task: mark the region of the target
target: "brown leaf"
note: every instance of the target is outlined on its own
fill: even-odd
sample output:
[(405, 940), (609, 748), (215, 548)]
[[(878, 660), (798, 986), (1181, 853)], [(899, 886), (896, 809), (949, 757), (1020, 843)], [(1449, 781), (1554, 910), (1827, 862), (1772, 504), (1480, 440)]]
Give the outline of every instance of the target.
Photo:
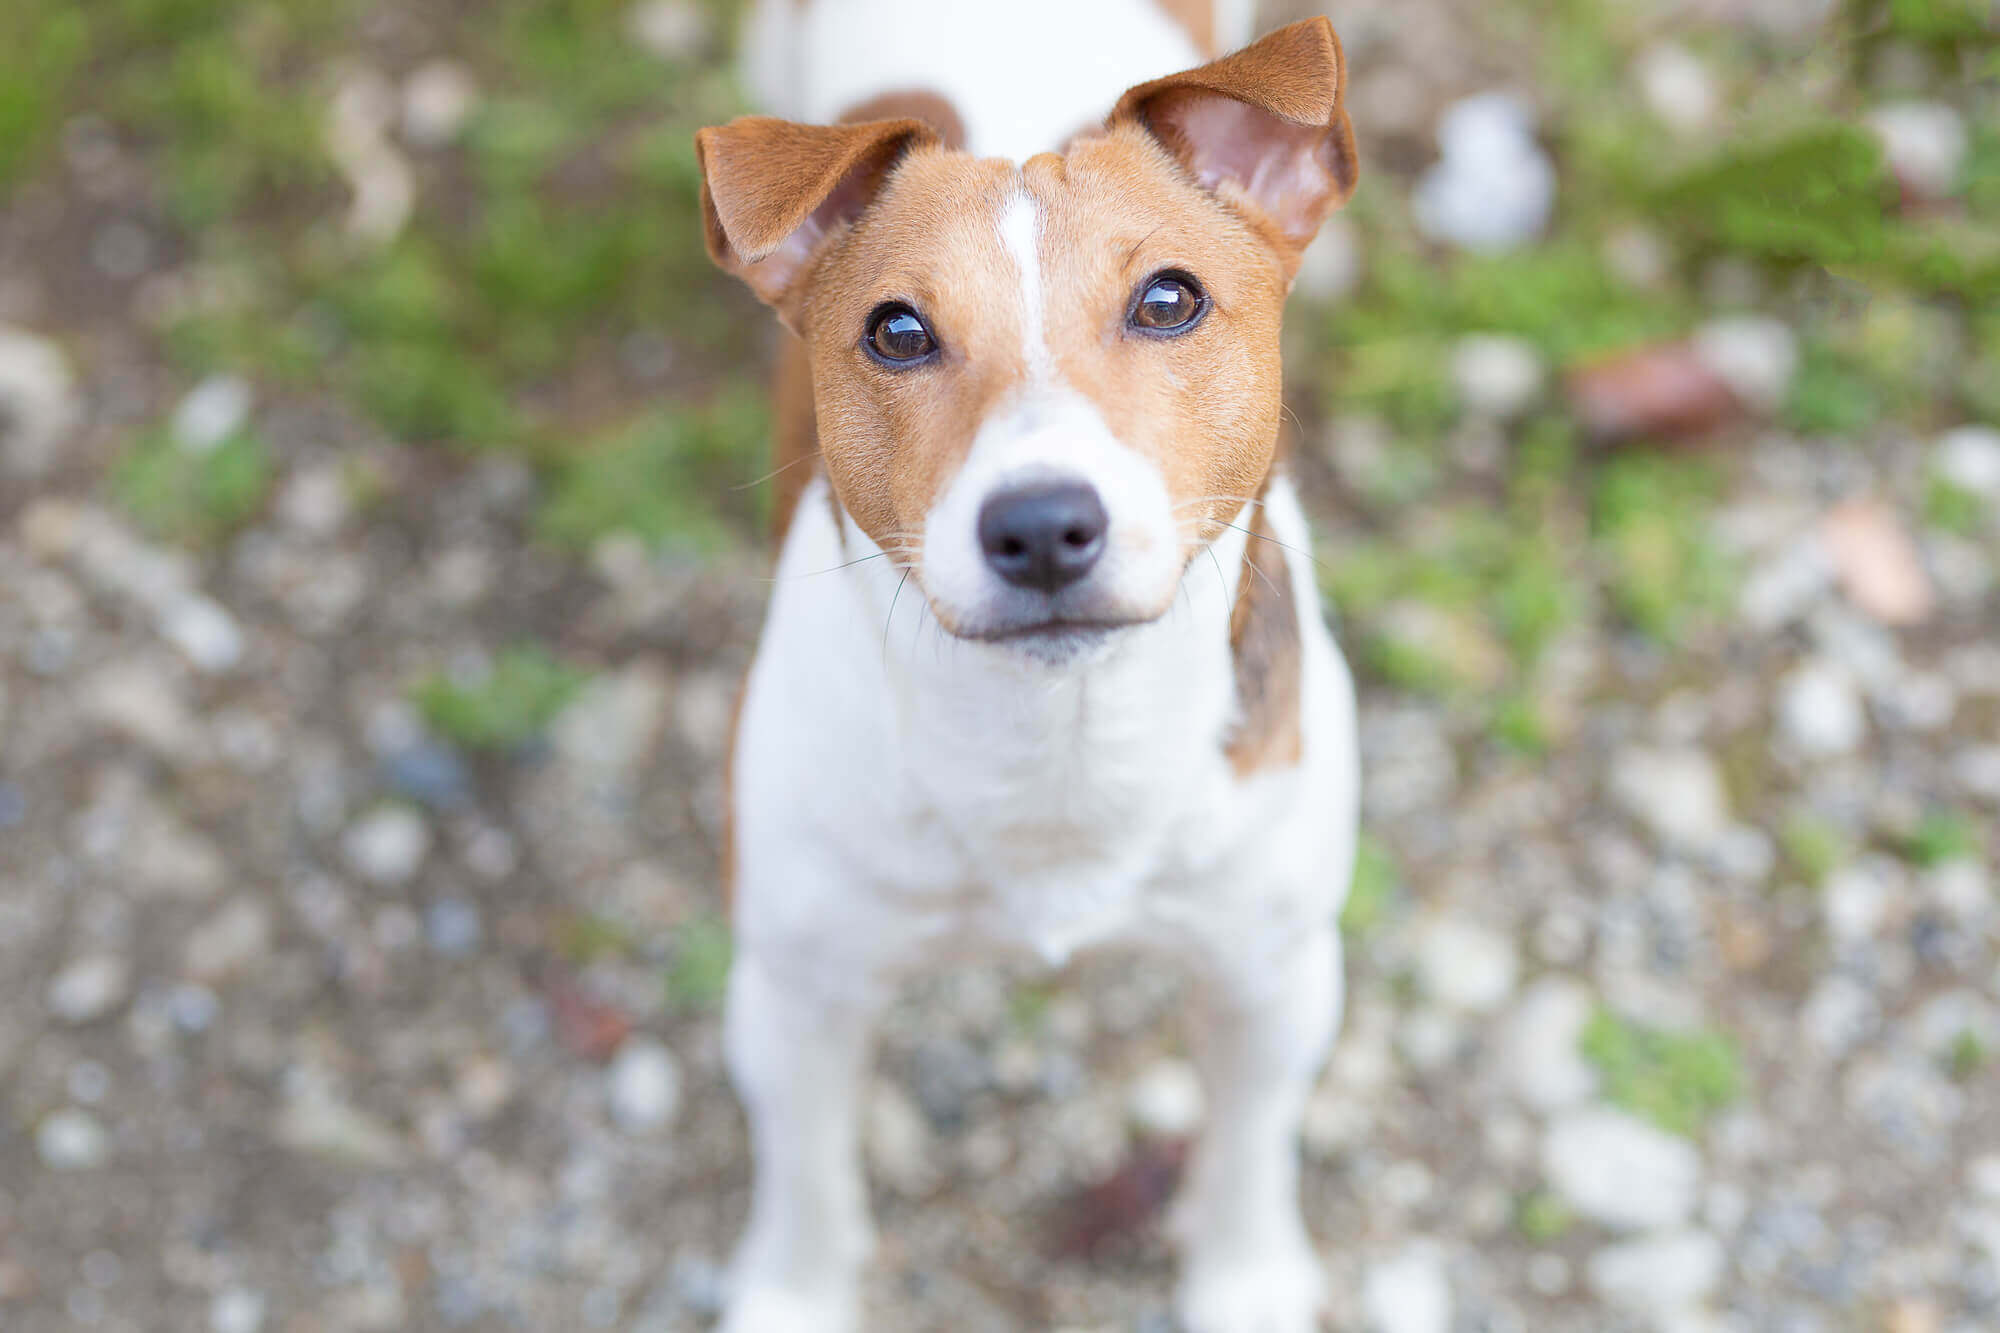
[(1913, 538), (1889, 506), (1878, 501), (1859, 499), (1845, 502), (1828, 513), (1821, 522), (1821, 538), (1832, 559), (1844, 594), (1859, 610), (1888, 626), (1909, 626), (1927, 619), (1935, 606), (1935, 593)]
[(631, 1019), (621, 1010), (591, 995), (566, 971), (552, 968), (545, 978), (544, 988), (557, 1038), (565, 1048), (584, 1058), (601, 1062), (609, 1059), (633, 1029)]
[(1673, 343), (1623, 352), (1572, 370), (1567, 378), (1567, 392), (1573, 412), (1586, 433), (1601, 442), (1612, 443), (1638, 438), (1677, 439), (1703, 434), (1742, 416), (1743, 407), (1724, 379), (1708, 366), (1689, 343)]
[(1109, 1241), (1136, 1236), (1154, 1223), (1177, 1187), (1189, 1151), (1186, 1139), (1149, 1139), (1140, 1143), (1112, 1175), (1078, 1192), (1063, 1205), (1048, 1249), (1053, 1258), (1088, 1259)]

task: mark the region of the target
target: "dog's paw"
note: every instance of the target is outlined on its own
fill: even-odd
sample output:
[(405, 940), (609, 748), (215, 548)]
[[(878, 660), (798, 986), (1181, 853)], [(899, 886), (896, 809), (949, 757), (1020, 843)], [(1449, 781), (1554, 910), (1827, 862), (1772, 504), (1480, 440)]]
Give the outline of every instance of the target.
[(1256, 1258), (1192, 1263), (1182, 1274), (1175, 1310), (1184, 1333), (1312, 1333), (1319, 1328), (1325, 1302), (1325, 1278), (1320, 1264), (1309, 1248), (1302, 1244), (1295, 1249)]
[(841, 1295), (833, 1295), (752, 1284), (734, 1293), (715, 1333), (852, 1333), (855, 1322), (851, 1298)]

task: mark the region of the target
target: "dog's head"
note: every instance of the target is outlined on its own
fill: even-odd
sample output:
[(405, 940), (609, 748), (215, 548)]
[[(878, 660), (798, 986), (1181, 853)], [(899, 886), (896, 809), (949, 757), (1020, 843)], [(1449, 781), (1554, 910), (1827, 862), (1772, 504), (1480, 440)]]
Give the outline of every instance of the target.
[(1128, 90), (1101, 129), (1019, 165), (948, 150), (928, 123), (913, 118), (821, 127), (750, 117), (698, 135), (708, 242), (717, 263), (741, 276), (809, 345), (819, 442), (834, 494), (859, 527), (909, 572), (944, 628), (962, 637), (1042, 643), (1155, 619), (1170, 607), (1187, 561), (1260, 491), (1274, 458), (1280, 413), (1279, 316), (1303, 248), (1354, 187), (1357, 160), (1343, 101), (1343, 60), (1332, 27), (1323, 18), (1285, 27), (1235, 55)]

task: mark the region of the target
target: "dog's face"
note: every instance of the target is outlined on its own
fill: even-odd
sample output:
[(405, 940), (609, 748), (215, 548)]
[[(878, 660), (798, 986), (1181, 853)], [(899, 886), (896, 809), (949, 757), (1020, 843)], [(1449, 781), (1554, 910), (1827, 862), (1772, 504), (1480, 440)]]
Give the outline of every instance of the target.
[(711, 249), (773, 305), (810, 346), (819, 444), (835, 494), (858, 526), (907, 571), (946, 630), (963, 637), (1019, 642), (1034, 650), (1158, 617), (1170, 607), (1187, 561), (1263, 488), (1278, 434), (1280, 311), (1302, 247), (1353, 186), (1353, 145), (1341, 105), (1339, 48), (1324, 20), (1284, 29), (1234, 57), (1130, 91), (1101, 131), (1019, 166), (947, 150), (916, 120), (815, 128), (753, 118), (702, 134)]

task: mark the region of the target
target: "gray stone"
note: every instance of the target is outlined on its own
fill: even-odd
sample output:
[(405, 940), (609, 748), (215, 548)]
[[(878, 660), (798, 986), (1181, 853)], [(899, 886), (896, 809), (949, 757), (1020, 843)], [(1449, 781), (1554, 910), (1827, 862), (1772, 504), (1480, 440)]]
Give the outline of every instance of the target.
[(80, 419), (81, 409), (69, 362), (57, 345), (18, 328), (0, 323), (0, 471), (34, 477), (51, 469)]
[(627, 780), (650, 755), (666, 722), (671, 694), (670, 681), (658, 667), (642, 662), (590, 681), (552, 723), (549, 737), (558, 755), (589, 778), (614, 781)]
[(607, 1073), (607, 1101), (614, 1119), (629, 1132), (645, 1134), (661, 1131), (673, 1120), (681, 1101), (682, 1078), (678, 1061), (664, 1044), (650, 1037), (634, 1036), (622, 1043)]
[(272, 932), (271, 911), (265, 903), (252, 897), (237, 897), (218, 911), (189, 934), (183, 948), (183, 970), (189, 978), (206, 986), (220, 985), (239, 977), (268, 951)]
[(122, 1005), (130, 992), (131, 974), (128, 961), (114, 954), (100, 953), (83, 956), (66, 965), (51, 981), (44, 1000), (52, 1015), (62, 1022), (79, 1025), (89, 1023), (106, 1016)]
[(1516, 1096), (1530, 1108), (1547, 1113), (1586, 1101), (1596, 1092), (1598, 1080), (1595, 1069), (1580, 1056), (1579, 1044), (1595, 1005), (1589, 989), (1571, 978), (1553, 974), (1536, 981), (1526, 992), (1508, 1024), (1501, 1055), (1503, 1071)]
[(1518, 951), (1512, 938), (1464, 918), (1440, 916), (1425, 925), (1418, 939), (1415, 963), (1418, 979), (1425, 993), (1447, 1008), (1472, 1013), (1489, 1013), (1502, 1006), (1513, 992), (1519, 972)]
[(36, 1130), (36, 1148), (42, 1163), (52, 1170), (65, 1171), (94, 1169), (108, 1160), (110, 1148), (108, 1135), (98, 1120), (87, 1112), (72, 1107), (52, 1112), (41, 1120)]
[(254, 402), (253, 390), (247, 380), (235, 375), (214, 375), (200, 382), (181, 399), (170, 420), (169, 430), (176, 444), (190, 453), (203, 454), (210, 452), (243, 429), (249, 418)]
[(260, 1333), (266, 1322), (268, 1300), (262, 1292), (242, 1286), (230, 1286), (217, 1293), (210, 1303), (209, 1322), (211, 1333)]
[(348, 827), (342, 839), (342, 851), (350, 868), (370, 882), (387, 888), (405, 884), (416, 876), (430, 850), (432, 838), (429, 826), (417, 812), (403, 807), (381, 807)]
[(1361, 1301), (1368, 1328), (1374, 1333), (1450, 1333), (1454, 1315), (1453, 1293), (1442, 1255), (1435, 1245), (1418, 1241), (1395, 1255), (1369, 1263), (1363, 1277)]
[(1719, 1286), (1726, 1263), (1721, 1240), (1706, 1231), (1688, 1229), (1656, 1233), (1600, 1249), (1589, 1259), (1587, 1275), (1590, 1286), (1605, 1303), (1657, 1320), (1683, 1312), (1704, 1302)]
[(1521, 338), (1481, 333), (1460, 338), (1452, 356), (1452, 377), (1461, 405), (1472, 415), (1503, 421), (1514, 420), (1534, 405), (1541, 393), (1546, 373), (1542, 358), (1534, 345)]
[(1556, 169), (1534, 138), (1532, 112), (1524, 103), (1506, 94), (1488, 93), (1463, 99), (1447, 107), (1438, 125), (1441, 159), (1419, 178), (1412, 200), (1417, 226), (1427, 237), (1468, 249), (1493, 252), (1519, 248), (1540, 233), (1552, 212), (1556, 188)]
[(1698, 330), (1693, 340), (1696, 354), (1707, 368), (1726, 383), (1741, 402), (1754, 411), (1768, 415), (1779, 411), (1786, 403), (1799, 358), (1796, 334), (1783, 322), (1763, 316), (1733, 316), (1711, 322)]
[(1204, 1093), (1197, 1072), (1188, 1061), (1174, 1058), (1158, 1060), (1140, 1073), (1127, 1090), (1127, 1113), (1134, 1127), (1149, 1135), (1172, 1138), (1186, 1136), (1198, 1127), (1204, 1114)]
[(1719, 770), (1708, 753), (1693, 747), (1650, 748), (1628, 747), (1614, 755), (1609, 785), (1613, 796), (1630, 816), (1650, 829), (1660, 841), (1671, 849), (1698, 852), (1714, 844), (1730, 827), (1728, 800)]
[(1691, 1144), (1620, 1111), (1599, 1107), (1587, 1107), (1561, 1113), (1548, 1127), (1542, 1144), (1542, 1169), (1547, 1182), (1579, 1214), (1619, 1230), (1636, 1230), (1675, 1226), (1684, 1223), (1694, 1212), (1702, 1173), (1700, 1157)]
[(458, 139), (479, 103), (478, 89), (469, 69), (457, 61), (437, 58), (422, 65), (405, 80), (401, 92), (401, 120), (403, 137), (420, 148), (441, 148)]
[(1825, 660), (1813, 660), (1803, 664), (1779, 683), (1776, 712), (1780, 733), (1795, 753), (1808, 758), (1825, 758), (1855, 751), (1866, 736), (1867, 720), (1859, 690), (1852, 676), (1845, 670)]
[(878, 1081), (871, 1090), (866, 1109), (866, 1139), (869, 1161), (874, 1171), (894, 1190), (908, 1197), (922, 1197), (934, 1191), (941, 1182), (932, 1132), (923, 1112), (899, 1086), (886, 1081)]

